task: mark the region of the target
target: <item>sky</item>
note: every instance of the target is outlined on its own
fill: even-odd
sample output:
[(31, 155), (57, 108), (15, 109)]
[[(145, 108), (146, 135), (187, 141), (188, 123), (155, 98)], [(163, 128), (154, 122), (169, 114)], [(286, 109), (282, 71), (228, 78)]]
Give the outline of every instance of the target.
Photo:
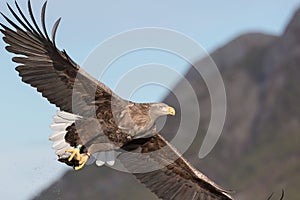
[[(66, 49), (69, 54), (78, 64), (83, 65), (92, 51), (98, 46), (109, 38), (122, 32), (137, 28), (150, 27), (157, 27), (175, 30), (191, 38), (200, 44), (206, 51), (211, 52), (241, 34), (251, 32), (260, 32), (277, 35), (281, 34), (294, 12), (300, 5), (300, 0), (279, 0), (275, 2), (270, 0), (255, 0), (251, 1), (239, 0), (218, 1), (214, 0), (208, 1), (193, 0), (183, 1), (166, 0), (160, 1), (129, 0), (125, 1), (105, 1), (93, 0), (85, 1), (63, 0), (48, 0), (47, 19), (49, 31), (56, 18), (63, 17), (57, 35), (57, 44), (59, 48)], [(52, 118), (57, 109), (32, 88), (21, 82), (14, 69), (16, 65), (11, 62), (12, 55), (4, 50), (5, 43), (0, 40), (0, 63), (1, 71), (0, 75), (1, 105), (1, 159), (0, 172), (1, 182), (7, 186), (0, 189), (2, 199), (22, 200), (28, 199), (62, 175), (69, 168), (57, 162), (48, 137), (51, 133), (49, 126), (52, 122)], [(188, 64), (178, 56), (168, 53), (148, 50), (149, 51), (139, 51), (123, 56), (112, 64), (102, 80), (113, 89), (116, 81), (129, 71), (139, 66), (151, 63), (159, 63), (173, 68), (181, 74), (188, 68)], [(162, 100), (167, 90), (156, 86), (146, 86), (134, 93), (132, 99), (138, 101), (157, 101)], [(44, 1), (36, 0), (31, 3), (38, 19), (41, 6)], [(0, 2), (0, 10), (5, 14), (9, 14), (4, 2)], [(146, 77), (150, 74), (143, 74), (143, 70), (139, 70), (137, 76)], [(26, 0), (18, 0), (21, 7), (25, 8)], [(175, 75), (170, 84), (174, 84), (178, 79)], [(6, 1), (12, 5), (15, 4), (13, 0)], [(6, 23), (2, 17), (0, 23)]]

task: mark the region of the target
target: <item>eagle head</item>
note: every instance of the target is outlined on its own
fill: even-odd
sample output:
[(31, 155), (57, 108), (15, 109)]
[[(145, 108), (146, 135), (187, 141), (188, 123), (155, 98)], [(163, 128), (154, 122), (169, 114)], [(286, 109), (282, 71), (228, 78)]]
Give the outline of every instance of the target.
[(150, 115), (152, 119), (157, 119), (159, 117), (167, 115), (175, 115), (175, 109), (172, 107), (164, 103), (154, 103), (152, 104), (151, 105), (149, 110), (150, 114)]

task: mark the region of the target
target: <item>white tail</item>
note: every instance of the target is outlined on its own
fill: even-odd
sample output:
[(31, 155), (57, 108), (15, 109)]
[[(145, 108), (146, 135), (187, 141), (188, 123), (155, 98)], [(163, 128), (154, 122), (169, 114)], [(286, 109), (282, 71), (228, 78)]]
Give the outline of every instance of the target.
[(57, 115), (53, 117), (54, 123), (50, 125), (50, 128), (55, 131), (49, 136), (49, 140), (53, 141), (53, 143), (52, 148), (55, 149), (57, 155), (60, 157), (67, 154), (65, 151), (66, 150), (69, 148), (71, 148), (69, 144), (65, 142), (65, 134), (67, 133), (66, 128), (76, 121), (77, 120), (81, 118), (80, 116), (69, 113), (62, 111), (57, 111)]
[[(66, 128), (72, 124), (77, 120), (82, 118), (83, 117), (73, 114), (62, 111), (57, 111), (57, 116), (56, 114), (53, 118), (54, 123), (50, 125), (50, 128), (55, 131), (49, 136), (49, 141), (50, 139), (53, 143), (52, 147), (55, 151), (56, 155), (57, 155), (61, 158), (62, 157), (67, 157), (71, 154), (64, 152), (68, 149), (72, 147), (68, 144), (65, 140), (65, 136), (67, 132)], [(106, 163), (107, 165), (112, 166), (115, 164), (115, 152), (113, 151), (105, 151), (103, 152), (98, 152), (92, 155), (93, 156), (89, 159), (88, 163), (91, 164), (96, 160), (96, 165), (98, 166), (102, 166)]]

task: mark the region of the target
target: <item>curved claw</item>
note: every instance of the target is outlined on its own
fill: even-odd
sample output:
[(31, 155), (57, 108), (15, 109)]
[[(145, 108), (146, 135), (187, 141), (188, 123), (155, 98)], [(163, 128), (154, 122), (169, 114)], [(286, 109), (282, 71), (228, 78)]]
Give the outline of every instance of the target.
[(90, 154), (88, 153), (82, 154), (81, 155), (80, 150), (82, 146), (83, 145), (79, 145), (75, 148), (69, 149), (64, 152), (66, 152), (71, 153), (70, 158), (69, 156), (68, 161), (71, 162), (74, 157), (78, 162), (79, 164), (79, 166), (74, 166), (74, 169), (77, 170), (78, 170), (84, 167), (84, 166), (88, 160), (90, 156)]
[(89, 156), (85, 155), (80, 155), (79, 164), (79, 166), (77, 166), (73, 169), (77, 170), (82, 169), (86, 163), (89, 158)]
[(72, 153), (71, 154), (71, 155), (68, 159), (68, 161), (71, 161), (75, 156), (75, 159), (79, 160), (78, 157), (79, 159), (81, 155), (80, 154), (80, 149), (76, 148), (71, 148), (73, 149), (69, 149), (64, 152)]

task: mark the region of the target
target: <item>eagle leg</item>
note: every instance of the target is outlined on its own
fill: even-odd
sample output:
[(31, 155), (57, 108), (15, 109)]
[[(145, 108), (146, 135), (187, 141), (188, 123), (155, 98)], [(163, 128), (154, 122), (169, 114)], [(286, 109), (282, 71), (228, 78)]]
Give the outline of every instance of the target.
[(81, 156), (80, 151), (80, 150), (82, 146), (83, 145), (79, 145), (75, 148), (72, 148), (65, 151), (66, 152), (71, 153), (71, 155), (68, 159), (68, 161), (70, 161), (75, 157), (76, 160), (79, 160), (80, 156)]
[(69, 162), (71, 162), (73, 158), (79, 162), (79, 166), (75, 166), (74, 169), (77, 170), (82, 169), (90, 157), (90, 154), (88, 153), (81, 154), (80, 151), (80, 150), (82, 146), (83, 145), (80, 145), (76, 146), (76, 148), (74, 148), (66, 150), (66, 152), (71, 153), (71, 155), (68, 159)]
[(77, 166), (73, 169), (78, 170), (84, 167), (84, 166), (90, 157), (90, 155), (91, 154), (88, 153), (80, 155), (79, 164), (79, 166)]

